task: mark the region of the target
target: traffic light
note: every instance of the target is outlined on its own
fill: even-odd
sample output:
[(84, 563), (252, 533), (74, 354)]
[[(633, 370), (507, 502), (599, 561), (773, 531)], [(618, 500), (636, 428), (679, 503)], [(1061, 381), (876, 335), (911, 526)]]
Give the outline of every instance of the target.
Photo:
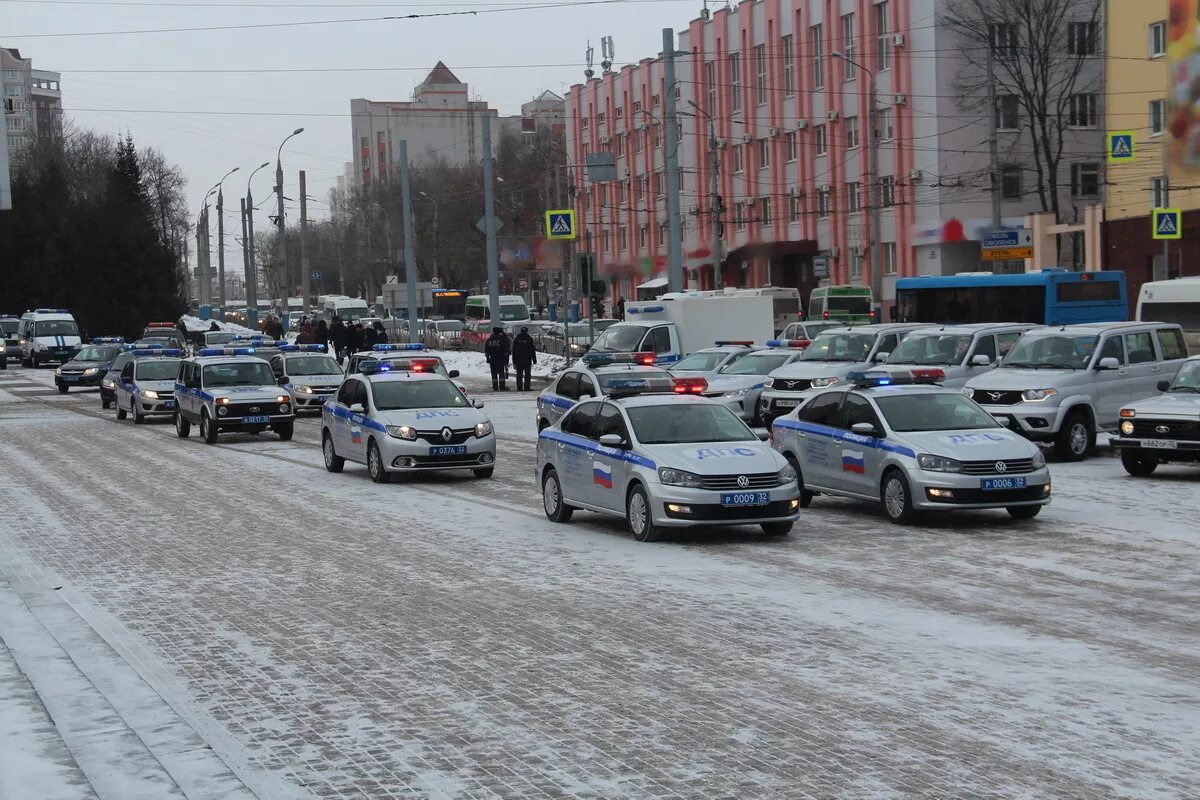
[(588, 286), (595, 273), (596, 261), (594, 252), (581, 252), (576, 254), (579, 279), (579, 284), (582, 288)]

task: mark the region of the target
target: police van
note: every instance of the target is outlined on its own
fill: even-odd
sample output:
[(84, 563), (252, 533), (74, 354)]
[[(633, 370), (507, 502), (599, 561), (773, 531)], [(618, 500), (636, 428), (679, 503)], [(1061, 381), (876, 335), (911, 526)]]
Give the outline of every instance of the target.
[(268, 362), (257, 355), (255, 348), (204, 348), (195, 356), (181, 361), (174, 389), (176, 404), (174, 419), (177, 435), (181, 438), (189, 437), (192, 424), (199, 424), (201, 436), (206, 443), (215, 445), (219, 433), (232, 432), (258, 433), (269, 428), (285, 442), (293, 437), (295, 415), (290, 395), (282, 393)]
[(21, 360), (23, 366), (36, 368), (47, 362), (67, 363), (81, 346), (79, 327), (68, 309), (39, 308), (22, 315), (18, 331)]

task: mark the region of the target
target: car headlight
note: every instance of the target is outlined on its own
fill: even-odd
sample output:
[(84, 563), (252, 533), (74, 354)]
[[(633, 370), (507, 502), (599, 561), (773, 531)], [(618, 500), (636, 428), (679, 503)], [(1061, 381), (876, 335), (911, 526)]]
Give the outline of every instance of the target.
[(1120, 423), (1120, 430), (1122, 434), (1127, 435), (1133, 435), (1135, 428), (1133, 421), (1126, 420)]
[(973, 398), (975, 389), (964, 387), (960, 390), (963, 395), (969, 398)]
[(228, 410), (227, 406), (223, 405), (218, 405), (217, 412), (218, 416), (225, 416), (228, 414)]
[(474, 428), (475, 436), (481, 438), (486, 436), (492, 433), (493, 427), (490, 421), (484, 421), (476, 424)]
[(701, 478), (696, 474), (681, 470), (663, 467), (658, 470), (660, 482), (667, 485), (697, 488), (701, 487)]
[(825, 377), (823, 378), (817, 378), (812, 381), (811, 386), (814, 388), (824, 388), (838, 383), (840, 379), (837, 377)]
[(918, 464), (921, 469), (928, 471), (955, 473), (962, 471), (962, 464), (957, 460), (936, 455), (928, 454), (920, 454), (917, 456)]
[(83, 374), (86, 376), (91, 376), (97, 374), (101, 369), (93, 367), (85, 369)]
[(156, 391), (150, 390), (143, 390), (142, 394), (145, 398), (150, 399), (159, 399), (159, 395)]
[(778, 474), (778, 478), (781, 483), (786, 483), (794, 481), (798, 478), (793, 467), (789, 463), (781, 469)]
[(745, 397), (749, 390), (744, 388), (722, 394), (722, 398), (727, 399), (740, 399)]
[(62, 375), (62, 367), (59, 367), (55, 368), (54, 373), (57, 377)]
[(412, 441), (416, 439), (416, 429), (407, 425), (394, 426), (396, 425), (387, 425), (386, 430), (389, 435), (395, 438)]
[(764, 388), (769, 388), (773, 387), (774, 383), (774, 378), (768, 376), (764, 380), (763, 384)]
[(1046, 467), (1046, 459), (1042, 452), (1039, 449), (1032, 458), (1032, 464), (1034, 469), (1040, 469)]
[(103, 388), (108, 389), (115, 389), (115, 382), (108, 379), (104, 379), (101, 384)]
[(314, 394), (314, 390), (311, 386), (303, 385), (293, 385), (293, 389), (298, 393), (307, 394)]
[(1043, 401), (1057, 394), (1056, 389), (1030, 389), (1022, 392), (1022, 400), (1029, 402), (1038, 402)]

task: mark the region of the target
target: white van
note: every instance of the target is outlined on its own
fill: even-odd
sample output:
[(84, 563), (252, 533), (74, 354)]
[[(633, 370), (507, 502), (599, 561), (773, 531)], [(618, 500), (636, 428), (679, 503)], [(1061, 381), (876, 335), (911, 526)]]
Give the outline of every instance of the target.
[[(500, 304), (499, 321), (517, 324), (529, 323), (531, 319), (529, 311), (524, 299), (518, 295), (499, 295), (498, 299)], [(495, 320), (490, 310), (488, 295), (473, 295), (467, 297), (465, 313), (466, 320)]]
[(342, 296), (327, 296), (323, 302), (320, 316), (329, 324), (336, 318), (340, 318), (343, 323), (349, 323), (359, 321), (363, 318), (373, 316), (365, 299)]
[(1136, 321), (1177, 323), (1182, 327), (1190, 354), (1200, 354), (1200, 276), (1144, 283), (1140, 289), (1136, 312)]
[(67, 363), (81, 347), (80, 333), (76, 321), (67, 309), (40, 308), (22, 315), (18, 332), (22, 365), (36, 367), (48, 362)]

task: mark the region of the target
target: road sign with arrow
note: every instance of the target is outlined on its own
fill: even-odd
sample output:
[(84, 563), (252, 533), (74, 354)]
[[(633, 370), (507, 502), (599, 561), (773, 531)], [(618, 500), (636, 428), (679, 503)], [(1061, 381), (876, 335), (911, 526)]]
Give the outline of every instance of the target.
[(986, 261), (1027, 259), (1035, 257), (1031, 229), (1013, 229), (1011, 230), (994, 230), (987, 233), (984, 237), (981, 247), (982, 259)]

